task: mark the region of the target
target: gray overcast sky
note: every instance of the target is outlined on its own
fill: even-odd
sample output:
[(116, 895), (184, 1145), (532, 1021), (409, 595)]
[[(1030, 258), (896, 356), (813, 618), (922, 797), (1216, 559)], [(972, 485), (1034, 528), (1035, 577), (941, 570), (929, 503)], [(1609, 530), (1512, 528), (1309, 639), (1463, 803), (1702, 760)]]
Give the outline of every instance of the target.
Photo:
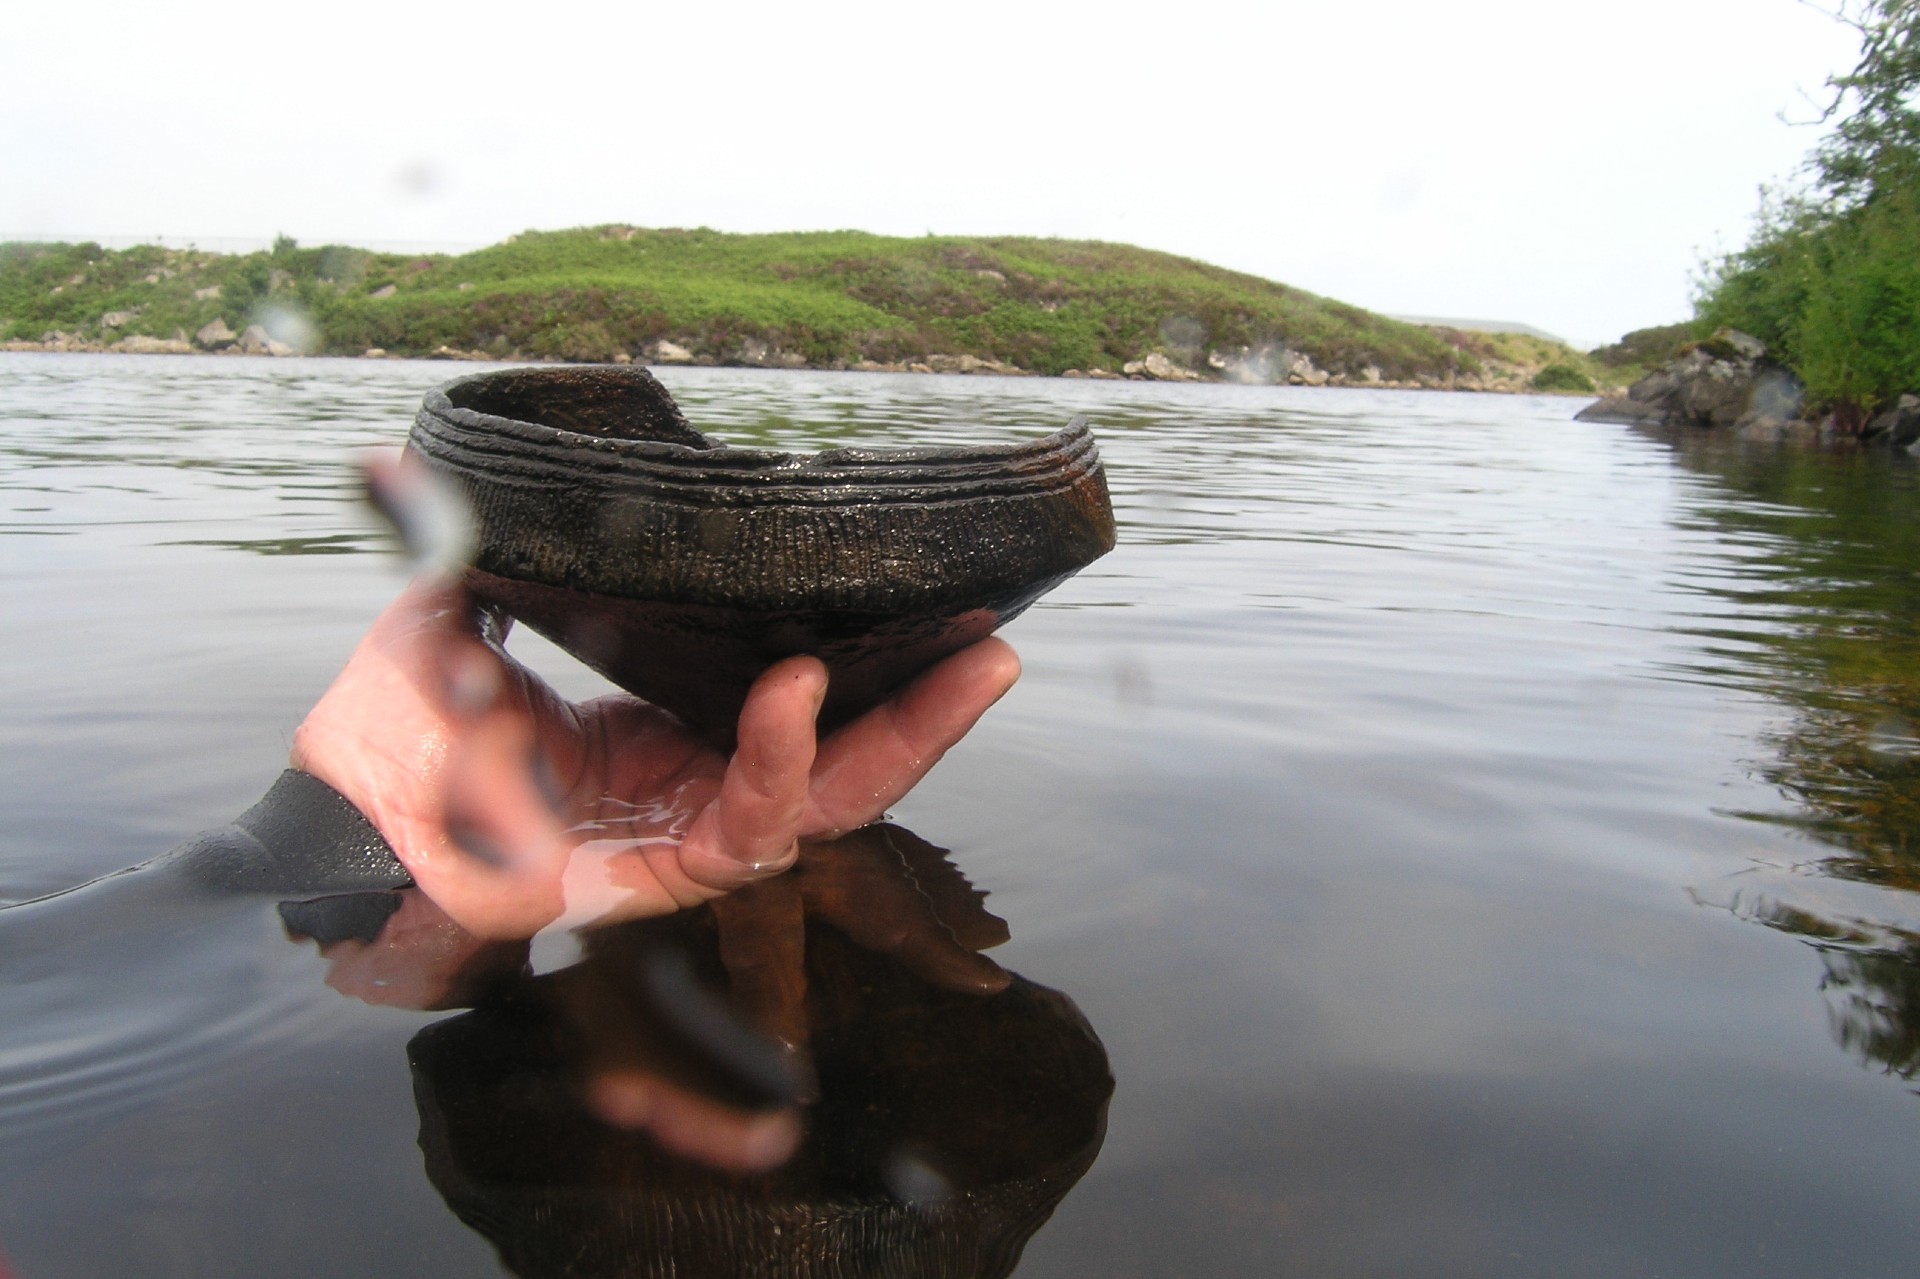
[(1797, 0), (1383, 0), (1160, 5), (761, 3), (648, 5), (562, 0), (515, 5), (87, 3), (11, 5), (0, 19), (0, 233), (220, 240), (229, 237), (480, 246), (521, 230), (616, 222), (745, 231), (851, 227), (892, 234), (1015, 233), (1124, 241), (1205, 259), (1386, 312), (1522, 320), (1588, 345), (1688, 314), (1689, 275), (1702, 251), (1743, 241), (1762, 182), (1787, 176), (1818, 134), (1780, 122), (1781, 110), (1805, 119), (1826, 75), (1852, 63), (1851, 33)]

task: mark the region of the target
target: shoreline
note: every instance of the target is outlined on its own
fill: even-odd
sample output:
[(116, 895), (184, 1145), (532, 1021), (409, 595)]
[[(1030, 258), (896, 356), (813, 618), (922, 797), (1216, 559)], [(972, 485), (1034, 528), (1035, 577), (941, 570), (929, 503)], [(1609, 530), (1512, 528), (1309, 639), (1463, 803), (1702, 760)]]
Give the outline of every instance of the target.
[(97, 245), (0, 245), (0, 349), (165, 354), (224, 351), (276, 355), (323, 351), (338, 357), (395, 352), (414, 358), (945, 373), (1532, 393), (1607, 391), (1615, 380), (1586, 355), (1549, 339), (1520, 333), (1398, 321), (1290, 286), (1132, 245), (1023, 237), (890, 237), (850, 231), (735, 234), (612, 224), (553, 232), (531, 231), (461, 256), (381, 254), (334, 244), (307, 249), (282, 236), (270, 250), (237, 256), (150, 247), (106, 251)]
[[(1310, 379), (1297, 373), (1272, 381), (1204, 375), (1178, 367), (1174, 376), (1161, 376), (1143, 369), (1121, 373), (1072, 369), (1059, 374), (1049, 374), (970, 356), (934, 356), (927, 362), (882, 363), (870, 361), (832, 364), (727, 362), (705, 358), (654, 360), (616, 359), (602, 363), (639, 364), (652, 369), (690, 368), (724, 368), (782, 372), (840, 372), (943, 376), (982, 376), (1068, 380), (1155, 382), (1351, 390), (1391, 390), (1504, 395), (1525, 395), (1598, 401), (1605, 392), (1543, 390), (1524, 385), (1473, 383), (1457, 378), (1361, 379), (1315, 370), (1320, 376)], [(0, 342), (0, 353), (165, 356), (274, 360), (283, 359), (519, 365), (587, 363), (511, 353), (505, 356), (447, 349), (423, 355), (391, 354), (376, 348), (357, 354), (307, 353), (294, 350), (244, 351), (234, 347), (208, 351), (179, 340), (136, 338), (110, 344), (67, 338), (61, 341), (37, 342), (14, 340)]]

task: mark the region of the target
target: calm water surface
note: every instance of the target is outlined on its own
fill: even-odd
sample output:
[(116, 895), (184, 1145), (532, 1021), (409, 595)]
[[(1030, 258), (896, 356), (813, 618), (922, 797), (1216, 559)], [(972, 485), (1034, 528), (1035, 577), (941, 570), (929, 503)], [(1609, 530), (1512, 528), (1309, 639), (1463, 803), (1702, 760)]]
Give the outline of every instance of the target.
[[(1148, 384), (675, 370), (662, 375), (693, 422), (731, 440), (784, 447), (1014, 438), (1087, 414), (1097, 427), (1121, 522), (1121, 546), (1009, 628), (1027, 666), (1022, 684), (894, 815), (956, 860), (1012, 928), (1001, 963), (1072, 998), (1104, 1043), (1116, 1083), (1101, 1155), (1027, 1247), (1020, 1275), (1906, 1275), (1920, 1252), (1920, 872), (1920, 490), (1905, 460), (1759, 452), (1570, 422), (1569, 400)], [(423, 389), (458, 370), (431, 364), (0, 355), (0, 902), (24, 901), (150, 857), (246, 808), (282, 769), (291, 731), (400, 580), (385, 541), (355, 500), (354, 451), (401, 440)], [(440, 1015), (369, 1007), (333, 994), (311, 946), (290, 945), (270, 903), (208, 917), (162, 904), (10, 951), (0, 912), (0, 1252), (22, 1279), (110, 1274), (500, 1274), (492, 1244), (457, 1218), (425, 1174), (408, 1043)], [(601, 685), (529, 636), (514, 649), (574, 696)]]

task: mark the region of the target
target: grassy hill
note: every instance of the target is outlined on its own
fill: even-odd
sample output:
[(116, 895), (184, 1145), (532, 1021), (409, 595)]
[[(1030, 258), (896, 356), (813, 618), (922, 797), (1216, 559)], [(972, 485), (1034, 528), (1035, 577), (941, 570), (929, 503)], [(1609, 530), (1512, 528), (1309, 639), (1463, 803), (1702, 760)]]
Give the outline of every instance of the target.
[(1470, 345), (1288, 286), (1167, 254), (1117, 244), (1025, 238), (887, 237), (850, 231), (753, 235), (613, 226), (526, 234), (466, 255), (407, 256), (340, 246), (304, 248), (283, 237), (272, 250), (235, 256), (146, 245), (112, 252), (90, 244), (0, 244), (0, 340), (40, 344), (56, 333), (76, 347), (144, 337), (185, 341), (216, 319), (240, 333), (249, 323), (275, 319), (299, 329), (297, 345), (315, 353), (357, 355), (373, 347), (399, 356), (454, 352), (520, 360), (654, 360), (666, 341), (698, 362), (830, 367), (929, 362), (949, 368), (957, 357), (1038, 373), (1117, 372), (1158, 352), (1176, 369), (1214, 377), (1241, 367), (1285, 373), (1288, 354), (1306, 357), (1337, 381), (1443, 384), (1478, 375), (1482, 363)]

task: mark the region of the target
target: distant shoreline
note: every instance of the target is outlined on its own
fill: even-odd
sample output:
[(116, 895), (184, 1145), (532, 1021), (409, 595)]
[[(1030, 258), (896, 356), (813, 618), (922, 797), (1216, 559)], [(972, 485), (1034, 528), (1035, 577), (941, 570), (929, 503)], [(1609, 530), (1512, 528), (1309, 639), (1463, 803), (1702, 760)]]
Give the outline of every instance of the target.
[(305, 248), (284, 237), (267, 250), (238, 255), (144, 244), (114, 251), (95, 244), (0, 244), (0, 350), (56, 352), (311, 354), (501, 361), (686, 365), (1511, 392), (1588, 390), (1607, 377), (1589, 357), (1541, 336), (1404, 323), (1269, 280), (1123, 244), (1010, 237), (885, 237), (856, 232), (760, 234), (606, 226), (527, 234), (460, 256), (387, 254), (341, 245)]
[[(1430, 391), (1446, 393), (1547, 396), (1593, 400), (1599, 392), (1550, 390), (1523, 387), (1389, 381), (1368, 382), (1332, 377), (1318, 384), (1244, 382), (1222, 377), (1160, 379), (1140, 373), (1118, 374), (1072, 370), (1057, 375), (1014, 369), (940, 369), (918, 364), (887, 365), (874, 363), (836, 366), (786, 365), (774, 367), (700, 360), (657, 363), (630, 360), (611, 363), (639, 363), (655, 371), (679, 368), (741, 369), (768, 372), (845, 372), (950, 377), (973, 376), (1143, 382), (1174, 381), (1199, 384), (1288, 386), (1308, 389)], [(500, 357), (463, 353), (456, 355), (351, 354), (322, 352), (274, 354), (237, 351), (166, 350), (96, 345), (47, 346), (17, 340), (0, 342), (0, 354), (119, 355), (195, 357), (217, 359), (365, 361), (372, 363), (408, 362), (442, 364), (477, 363), (501, 364), (590, 363), (526, 357)]]

